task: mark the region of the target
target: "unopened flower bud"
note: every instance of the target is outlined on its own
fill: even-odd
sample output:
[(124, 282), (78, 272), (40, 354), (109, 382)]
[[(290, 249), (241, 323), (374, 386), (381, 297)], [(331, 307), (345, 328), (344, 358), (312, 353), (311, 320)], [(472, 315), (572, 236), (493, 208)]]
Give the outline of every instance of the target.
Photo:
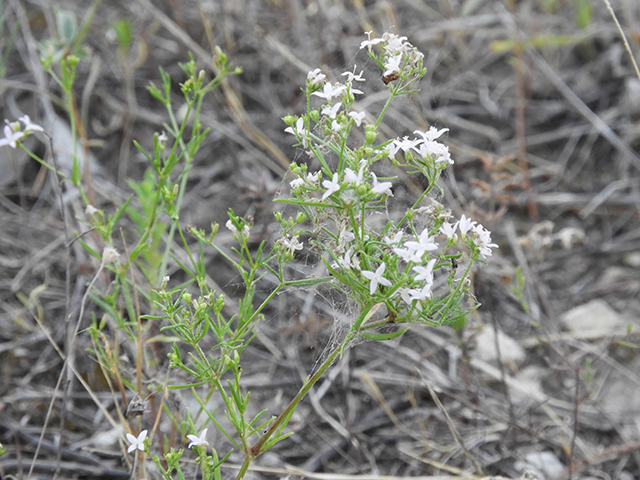
[(366, 143), (370, 145), (374, 143), (376, 139), (377, 136), (376, 127), (375, 125), (369, 124), (370, 125), (365, 125), (365, 135)]

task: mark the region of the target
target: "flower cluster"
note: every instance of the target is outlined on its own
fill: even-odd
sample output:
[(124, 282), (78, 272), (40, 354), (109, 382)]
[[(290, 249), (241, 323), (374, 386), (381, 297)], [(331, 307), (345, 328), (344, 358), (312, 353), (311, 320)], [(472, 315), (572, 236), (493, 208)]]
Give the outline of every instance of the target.
[[(4, 128), (4, 132), (5, 138), (0, 138), (0, 146), (8, 145), (12, 148), (16, 149), (20, 142), (30, 134), (36, 131), (43, 132), (44, 130), (42, 127), (36, 124), (32, 123), (28, 115), (25, 115), (19, 118), (19, 121), (11, 122), (5, 120), (6, 124)], [(24, 125), (24, 131), (22, 128), (21, 121)]]
[(388, 147), (389, 151), (389, 157), (393, 158), (400, 149), (405, 153), (413, 150), (421, 156), (423, 160), (432, 159), (435, 164), (453, 164), (454, 162), (450, 157), (449, 147), (435, 140), (448, 130), (447, 128), (439, 130), (432, 126), (428, 131), (424, 132), (417, 130), (413, 132), (423, 138), (410, 139), (406, 136), (401, 139), (396, 139), (391, 142)]
[[(361, 43), (360, 49), (367, 48), (370, 56), (378, 61), (381, 66), (384, 70), (383, 77), (386, 83), (397, 79), (404, 74), (407, 75), (413, 75), (422, 70), (422, 64), (424, 56), (418, 49), (408, 42), (406, 37), (387, 32), (383, 34), (382, 38), (371, 38), (372, 31), (366, 32), (368, 39)], [(376, 45), (380, 45), (383, 52), (379, 59), (374, 56), (372, 47)]]
[[(393, 76), (389, 82), (398, 81), (390, 89), (390, 98), (375, 124), (365, 123), (365, 113), (351, 111), (355, 95), (363, 93), (353, 87), (353, 83), (365, 81), (362, 71), (356, 75), (356, 69), (344, 73), (345, 83), (329, 83), (319, 68), (309, 72), (303, 92), (307, 95), (308, 111), (300, 117), (285, 117), (286, 128), (321, 166), (312, 172), (307, 165), (292, 163), (291, 199), (280, 201), (297, 205), (312, 224), (313, 229), (301, 230), (283, 222), (283, 236), (278, 243), (289, 259), (302, 247), (297, 235), (303, 232), (308, 236), (311, 247), (324, 253), (325, 265), (332, 276), (354, 294), (354, 298), (363, 306), (373, 301), (385, 303), (390, 313), (396, 320), (413, 321), (421, 320), (430, 324), (452, 320), (448, 310), (459, 303), (468, 284), (464, 281), (475, 261), (487, 258), (495, 246), (487, 229), (464, 216), (454, 223), (448, 221), (450, 214), (438, 203), (429, 199), (428, 194), (435, 186), (441, 172), (453, 162), (448, 146), (437, 140), (449, 130), (431, 127), (426, 131), (415, 130), (413, 138), (406, 136), (377, 143), (377, 127), (393, 97), (412, 92), (406, 88), (424, 73), (422, 66), (423, 55), (402, 37), (388, 33), (375, 40), (368, 31), (368, 39), (361, 44), (384, 71), (384, 77)], [(382, 231), (372, 227), (381, 210), (387, 211), (395, 177), (378, 178), (378, 163), (388, 159), (411, 173), (422, 173), (428, 181), (428, 188), (400, 220), (390, 217)], [(460, 240), (467, 248), (469, 260), (464, 271), (456, 270), (457, 260), (464, 254), (454, 250)], [(351, 129), (364, 129), (364, 142), (356, 143), (350, 137)], [(327, 102), (316, 109), (311, 105), (315, 97)], [(378, 46), (382, 53), (374, 54), (373, 46)], [(405, 161), (395, 158), (401, 150)], [(437, 241), (446, 238), (442, 246)]]

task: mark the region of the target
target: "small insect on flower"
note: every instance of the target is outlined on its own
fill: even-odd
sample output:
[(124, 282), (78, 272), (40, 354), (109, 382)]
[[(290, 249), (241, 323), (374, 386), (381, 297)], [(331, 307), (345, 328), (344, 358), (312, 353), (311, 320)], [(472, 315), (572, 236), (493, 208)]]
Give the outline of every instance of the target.
[(397, 72), (393, 72), (391, 73), (383, 76), (382, 79), (385, 85), (387, 85), (392, 81), (400, 80), (398, 79), (400, 78)]

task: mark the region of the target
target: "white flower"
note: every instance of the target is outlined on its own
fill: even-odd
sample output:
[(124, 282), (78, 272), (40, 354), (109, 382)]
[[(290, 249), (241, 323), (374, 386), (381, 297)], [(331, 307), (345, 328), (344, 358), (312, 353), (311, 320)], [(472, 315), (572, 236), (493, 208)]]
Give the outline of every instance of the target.
[(395, 141), (398, 148), (402, 149), (405, 153), (411, 149), (415, 149), (415, 146), (423, 142), (422, 140), (418, 139), (408, 140), (410, 139), (406, 136), (401, 140), (397, 140)]
[(481, 255), (484, 260), (488, 256), (492, 256), (491, 248), (496, 248), (500, 247), (497, 244), (491, 243), (490, 231), (486, 230), (482, 225), (477, 225), (472, 229), (475, 235), (474, 242), (478, 247)]
[(433, 268), (436, 262), (436, 259), (431, 259), (428, 263), (426, 267), (420, 266), (414, 266), (412, 270), (418, 273), (414, 278), (415, 281), (424, 281), (429, 285), (433, 284)]
[(24, 137), (25, 133), (20, 131), (15, 131), (11, 125), (5, 125), (4, 132), (5, 138), (0, 139), (0, 146), (7, 145), (15, 149), (17, 146), (17, 142), (20, 138)]
[(406, 262), (410, 262), (414, 252), (410, 249), (402, 248), (395, 248), (394, 251), (400, 258)]
[(406, 45), (411, 45), (405, 43), (408, 37), (404, 36), (399, 36), (392, 33), (386, 32), (383, 35), (383, 39), (386, 43), (384, 48), (386, 53), (390, 55), (399, 54), (405, 53)]
[(327, 76), (322, 73), (320, 68), (316, 68), (315, 70), (309, 72), (307, 76), (307, 82), (312, 85), (321, 85), (324, 80)]
[(303, 247), (303, 243), (299, 242), (298, 236), (294, 236), (289, 239), (288, 236), (282, 239), (282, 245), (292, 254), (297, 250), (301, 250)]
[(458, 223), (458, 227), (462, 235), (465, 235), (468, 231), (472, 229), (476, 223), (475, 221), (472, 221), (463, 214), (460, 219)]
[(366, 81), (366, 79), (362, 77), (363, 71), (359, 72), (361, 73), (357, 75), (355, 73), (356, 69), (356, 65), (354, 65), (354, 67), (353, 72), (345, 71), (347, 72), (342, 73), (342, 76), (347, 76), (347, 83), (351, 83), (354, 81), (362, 81), (360, 82)]
[[(234, 238), (238, 236), (238, 231), (236, 227), (233, 224), (231, 220), (228, 220), (225, 225), (227, 229), (229, 229), (234, 237)], [(244, 238), (248, 238), (250, 234), (250, 228), (246, 223), (243, 228), (242, 235)]]
[(129, 433), (125, 434), (127, 439), (131, 445), (128, 448), (128, 454), (136, 450), (144, 451), (144, 440), (146, 439), (148, 431), (144, 429), (138, 436), (137, 438), (133, 435)]
[(437, 244), (433, 242), (431, 237), (429, 237), (429, 232), (426, 227), (421, 233), (419, 237), (417, 242), (409, 241), (405, 243), (405, 247), (407, 247), (413, 251), (411, 261), (417, 262), (421, 262), (423, 257), (426, 252), (431, 251), (437, 249)]
[(208, 430), (206, 427), (201, 433), (199, 436), (193, 435), (187, 435), (187, 438), (192, 441), (191, 442), (188, 446), (189, 449), (193, 446), (207, 446), (209, 445), (207, 441), (206, 440), (206, 435)]
[(295, 128), (293, 127), (289, 127), (285, 128), (284, 132), (290, 133), (296, 136), (304, 136), (305, 131), (304, 130), (304, 119), (301, 117), (297, 120)]
[(331, 195), (336, 192), (340, 190), (339, 179), (337, 171), (333, 176), (332, 181), (324, 180), (322, 184), (327, 189), (323, 195), (322, 198), (323, 201), (327, 199)]
[(354, 250), (351, 246), (344, 255), (342, 258), (338, 258), (338, 262), (342, 268), (346, 269), (353, 268), (360, 271), (360, 264), (357, 255), (358, 254), (354, 255)]
[(447, 222), (446, 222), (441, 225), (440, 230), (440, 231), (450, 239), (454, 239), (455, 237), (455, 232), (458, 225), (458, 223), (451, 224)]
[(360, 166), (357, 176), (354, 171), (349, 168), (345, 168), (345, 177), (348, 182), (356, 185), (360, 185), (363, 180), (363, 175), (364, 169), (366, 165), (366, 160), (360, 161)]
[(396, 245), (400, 243), (403, 237), (404, 233), (405, 232), (399, 231), (394, 234), (390, 236), (384, 236), (383, 241), (388, 245)]
[(335, 105), (331, 106), (328, 105), (324, 107), (321, 113), (333, 119), (335, 119), (337, 112), (342, 105), (341, 103), (336, 103)]
[(317, 184), (318, 180), (318, 172), (314, 173), (308, 173), (307, 176), (307, 181), (312, 184), (315, 185)]
[(344, 251), (345, 247), (356, 238), (354, 233), (346, 227), (342, 227), (339, 233), (338, 246), (340, 251)]
[(384, 65), (385, 69), (384, 76), (389, 75), (393, 73), (400, 73), (400, 64), (402, 61), (402, 54), (397, 54), (399, 55), (392, 56), (388, 58)]
[(337, 120), (333, 120), (331, 124), (331, 130), (336, 133), (340, 131), (343, 127)]
[(367, 271), (361, 271), (364, 277), (370, 280), (370, 294), (373, 295), (376, 291), (379, 284), (386, 286), (391, 286), (391, 282), (382, 276), (386, 268), (386, 264), (383, 262), (377, 269), (375, 272)]
[(18, 119), (22, 121), (25, 126), (25, 131), (24, 129), (25, 134), (28, 134), (35, 131), (44, 132), (44, 128), (36, 124), (32, 123), (28, 115), (23, 116)]
[(439, 142), (432, 141), (428, 141), (421, 144), (418, 150), (417, 150), (424, 159), (428, 156), (432, 156), (435, 157), (435, 162), (438, 163), (448, 162), (449, 164), (453, 164), (454, 162), (451, 158), (449, 150), (449, 147)]
[(376, 174), (372, 172), (373, 180), (372, 191), (379, 194), (385, 193), (384, 194), (392, 196), (391, 188), (392, 184), (391, 182), (378, 182)]
[(361, 42), (360, 49), (367, 47), (369, 52), (371, 52), (372, 48), (372, 46), (377, 44), (383, 41), (381, 38), (376, 38), (372, 40), (370, 35), (374, 32), (372, 31), (365, 32), (368, 38), (367, 40)]
[(301, 187), (305, 182), (303, 178), (299, 178), (292, 180), (290, 183), (290, 187), (293, 189)]
[(423, 132), (419, 130), (415, 130), (414, 133), (423, 137), (423, 141), (428, 142), (433, 141), (438, 138), (444, 133), (450, 130), (446, 128), (439, 130), (432, 125), (428, 131)]
[(335, 89), (331, 83), (327, 82), (324, 86), (322, 91), (316, 91), (311, 94), (324, 98), (328, 101), (335, 97), (342, 95), (347, 88), (343, 85), (336, 83)]
[(356, 126), (360, 127), (362, 120), (363, 120), (365, 116), (365, 112), (356, 112), (352, 111), (348, 113), (349, 116), (354, 119)]

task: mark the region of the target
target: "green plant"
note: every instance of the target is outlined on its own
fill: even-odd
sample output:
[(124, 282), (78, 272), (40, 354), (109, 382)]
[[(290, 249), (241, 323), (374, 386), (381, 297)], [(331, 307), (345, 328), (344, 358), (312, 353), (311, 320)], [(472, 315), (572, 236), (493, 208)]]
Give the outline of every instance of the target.
[[(284, 208), (274, 216), (280, 227), (280, 238), (271, 244), (265, 241), (253, 248), (251, 241), (252, 222), (229, 211), (227, 226), (236, 243), (231, 253), (216, 244), (217, 223), (207, 231), (180, 224), (182, 202), (194, 156), (207, 132), (202, 130), (199, 117), (204, 96), (217, 87), (227, 75), (240, 73), (219, 49), (215, 55), (220, 75), (206, 83), (206, 72), (198, 70), (193, 59), (181, 66), (187, 78), (180, 86), (188, 110), (179, 123), (172, 108), (172, 79), (161, 69), (162, 85), (150, 85), (149, 93), (167, 107), (166, 133), (154, 135), (152, 153), (135, 143), (151, 165), (142, 182), (129, 181), (134, 195), (110, 217), (91, 205), (83, 193), (89, 219), (105, 246), (101, 253), (81, 238), (84, 249), (101, 261), (101, 269), (110, 270), (113, 280), (109, 291), (96, 291), (91, 284), (88, 292), (105, 313), (102, 319), (95, 318), (89, 332), (94, 342), (92, 351), (112, 388), (123, 393), (127, 387), (143, 397), (142, 369), (163, 368), (151, 362), (145, 352), (155, 342), (172, 342), (168, 368), (179, 370), (190, 380), (185, 384), (166, 374), (167, 381), (147, 387), (150, 391), (189, 390), (201, 407), (197, 415), (178, 419), (165, 406), (164, 411), (181, 435), (188, 437), (204, 479), (220, 479), (220, 466), (232, 452), (206, 451), (209, 423), (219, 429), (246, 458), (236, 478), (243, 479), (253, 459), (287, 437), (287, 424), (301, 401), (337, 358), (358, 340), (385, 341), (402, 336), (414, 322), (436, 327), (461, 321), (469, 311), (463, 303), (473, 265), (491, 255), (491, 233), (464, 215), (452, 224), (450, 212), (430, 196), (443, 170), (453, 162), (447, 147), (436, 140), (447, 130), (415, 131), (416, 137), (378, 141), (378, 128), (394, 99), (415, 92), (414, 85), (425, 73), (422, 54), (402, 37), (389, 33), (372, 40), (370, 35), (361, 45), (380, 68), (390, 96), (375, 119), (367, 123), (365, 112), (353, 111), (355, 96), (363, 93), (355, 85), (366, 80), (356, 70), (345, 72), (346, 82), (331, 84), (318, 68), (309, 73), (303, 92), (308, 103), (305, 115), (285, 117), (286, 129), (314, 159), (307, 164), (291, 163), (291, 194), (277, 200)], [(266, 409), (248, 417), (250, 394), (242, 386), (242, 356), (273, 297), (290, 288), (313, 288), (322, 283), (351, 301), (354, 319), (280, 415), (269, 417)], [(148, 454), (165, 478), (185, 478), (181, 459), (185, 451), (163, 443), (155, 453), (156, 430), (141, 430), (139, 421), (120, 419), (127, 424), (128, 453)], [(212, 248), (236, 270), (245, 289), (235, 314), (225, 315), (225, 296), (207, 286), (204, 250)], [(425, 177), (428, 188), (409, 205), (393, 202), (393, 177), (380, 173), (389, 159), (396, 168)], [(44, 62), (67, 96), (74, 132), (72, 88), (78, 58), (71, 55), (55, 60), (53, 55)], [(124, 373), (117, 352), (104, 329), (111, 320), (136, 348), (136, 375)], [(294, 278), (287, 266), (307, 244), (327, 270), (323, 277)], [(126, 215), (135, 224), (137, 240), (122, 256), (115, 251), (115, 226)], [(22, 137), (40, 129), (27, 119), (6, 126), (4, 144), (22, 148)], [(220, 396), (229, 426), (205, 405), (213, 394)], [(171, 259), (178, 264), (187, 279), (178, 284), (164, 274)], [(256, 291), (268, 274), (276, 284), (261, 301)], [(76, 160), (70, 179), (82, 193), (83, 185), (79, 167)], [(171, 255), (177, 243), (186, 253), (187, 262)], [(203, 348), (203, 340), (214, 339), (214, 349)], [(144, 273), (144, 284), (132, 273), (136, 268)], [(322, 100), (320, 108), (312, 106), (316, 97)], [(130, 410), (143, 413), (142, 409), (129, 403)], [(456, 268), (465, 255), (465, 268)]]

